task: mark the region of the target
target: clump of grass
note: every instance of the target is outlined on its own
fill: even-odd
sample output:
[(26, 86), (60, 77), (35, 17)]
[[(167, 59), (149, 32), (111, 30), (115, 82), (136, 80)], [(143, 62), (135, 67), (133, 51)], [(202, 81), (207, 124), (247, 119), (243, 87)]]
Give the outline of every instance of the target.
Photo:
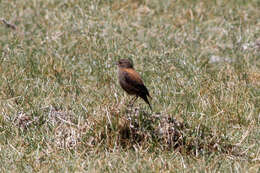
[[(50, 106), (44, 109), (48, 110), (48, 116), (44, 118), (42, 126), (54, 128), (52, 131), (54, 137), (51, 143), (61, 149), (74, 149), (86, 146), (93, 148), (100, 146), (107, 150), (112, 151), (116, 148), (131, 149), (138, 147), (146, 148), (149, 152), (168, 151), (176, 151), (186, 155), (190, 154), (195, 155), (205, 154), (215, 152), (234, 155), (241, 155), (238, 153), (238, 147), (231, 144), (227, 138), (215, 136), (209, 127), (201, 126), (196, 128), (192, 127), (186, 122), (181, 122), (177, 120), (171, 115), (156, 113), (158, 114), (149, 114), (139, 108), (131, 109), (127, 109), (123, 112), (114, 112), (113, 110), (104, 117), (98, 121), (89, 120), (89, 122), (82, 124), (80, 121), (76, 122), (71, 113)], [(40, 118), (32, 120), (30, 117), (22, 113), (19, 113), (13, 122), (16, 127), (23, 131), (30, 130), (30, 126), (39, 124)]]
[(119, 115), (106, 119), (102, 126), (101, 136), (97, 143), (103, 143), (105, 148), (112, 151), (115, 148), (133, 149), (137, 147), (146, 148), (149, 152), (162, 151), (176, 151), (186, 155), (190, 154), (195, 155), (205, 154), (215, 152), (233, 155), (239, 155), (239, 148), (229, 142), (228, 138), (216, 136), (209, 128), (203, 126), (195, 128), (190, 126), (188, 123), (176, 120), (172, 115), (162, 114), (148, 114), (137, 108), (133, 111), (127, 109), (126, 113), (118, 117)]

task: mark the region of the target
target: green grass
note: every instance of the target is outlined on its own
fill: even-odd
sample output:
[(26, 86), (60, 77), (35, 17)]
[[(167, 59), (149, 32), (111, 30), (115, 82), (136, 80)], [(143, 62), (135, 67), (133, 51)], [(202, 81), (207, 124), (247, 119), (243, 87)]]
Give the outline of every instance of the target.
[[(120, 1), (52, 1), (48, 0), (30, 1), (9, 1), (3, 0), (0, 4), (0, 17), (10, 23), (15, 25), (16, 29), (7, 26), (3, 21), (0, 25), (0, 167), (1, 172), (133, 172), (258, 172), (260, 165), (260, 45), (260, 4), (258, 0), (187, 1), (132, 0)], [(126, 105), (131, 99), (120, 87), (117, 81), (117, 69), (115, 62), (121, 58), (131, 58), (136, 69), (141, 75), (153, 99), (150, 101), (155, 111), (151, 112), (145, 102), (139, 99), (131, 110)]]

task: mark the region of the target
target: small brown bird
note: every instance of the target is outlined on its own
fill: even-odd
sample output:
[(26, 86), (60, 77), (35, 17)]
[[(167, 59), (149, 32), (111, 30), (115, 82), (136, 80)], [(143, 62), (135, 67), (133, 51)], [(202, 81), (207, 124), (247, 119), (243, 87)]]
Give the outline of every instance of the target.
[(121, 59), (117, 62), (118, 68), (118, 76), (120, 85), (128, 94), (132, 95), (136, 95), (132, 104), (135, 102), (138, 97), (141, 97), (149, 106), (152, 111), (152, 108), (147, 98), (148, 95), (151, 99), (151, 97), (139, 74), (137, 73), (133, 67), (133, 66), (132, 62), (128, 59)]

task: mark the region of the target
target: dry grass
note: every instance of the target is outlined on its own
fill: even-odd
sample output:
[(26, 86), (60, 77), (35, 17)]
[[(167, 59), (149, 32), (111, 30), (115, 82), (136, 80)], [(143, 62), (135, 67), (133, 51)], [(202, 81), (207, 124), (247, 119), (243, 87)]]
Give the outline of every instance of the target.
[[(260, 149), (259, 151), (260, 128), (260, 60), (259, 37), (260, 23), (259, 2), (255, 0), (245, 1), (240, 0), (228, 1), (153, 1), (137, 0), (115, 1), (45, 1), (4, 1), (0, 3), (0, 34), (0, 166), (1, 172), (141, 172), (259, 172)], [(140, 72), (153, 98), (152, 104), (155, 111), (151, 112), (143, 100), (138, 100), (132, 109), (126, 106), (130, 98), (122, 90), (117, 82), (117, 70), (114, 64), (119, 58), (132, 58), (135, 64), (136, 70)]]

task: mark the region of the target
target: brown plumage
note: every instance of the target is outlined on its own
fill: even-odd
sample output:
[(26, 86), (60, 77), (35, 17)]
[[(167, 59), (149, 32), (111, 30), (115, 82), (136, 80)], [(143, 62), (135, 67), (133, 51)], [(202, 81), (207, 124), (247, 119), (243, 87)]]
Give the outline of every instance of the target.
[(142, 80), (140, 76), (135, 70), (132, 63), (129, 59), (120, 59), (117, 64), (118, 66), (118, 76), (120, 85), (128, 94), (132, 95), (136, 95), (136, 96), (133, 102), (134, 103), (137, 98), (140, 97), (148, 104), (151, 110), (152, 110), (152, 108), (147, 98), (147, 96), (151, 98), (147, 89)]

